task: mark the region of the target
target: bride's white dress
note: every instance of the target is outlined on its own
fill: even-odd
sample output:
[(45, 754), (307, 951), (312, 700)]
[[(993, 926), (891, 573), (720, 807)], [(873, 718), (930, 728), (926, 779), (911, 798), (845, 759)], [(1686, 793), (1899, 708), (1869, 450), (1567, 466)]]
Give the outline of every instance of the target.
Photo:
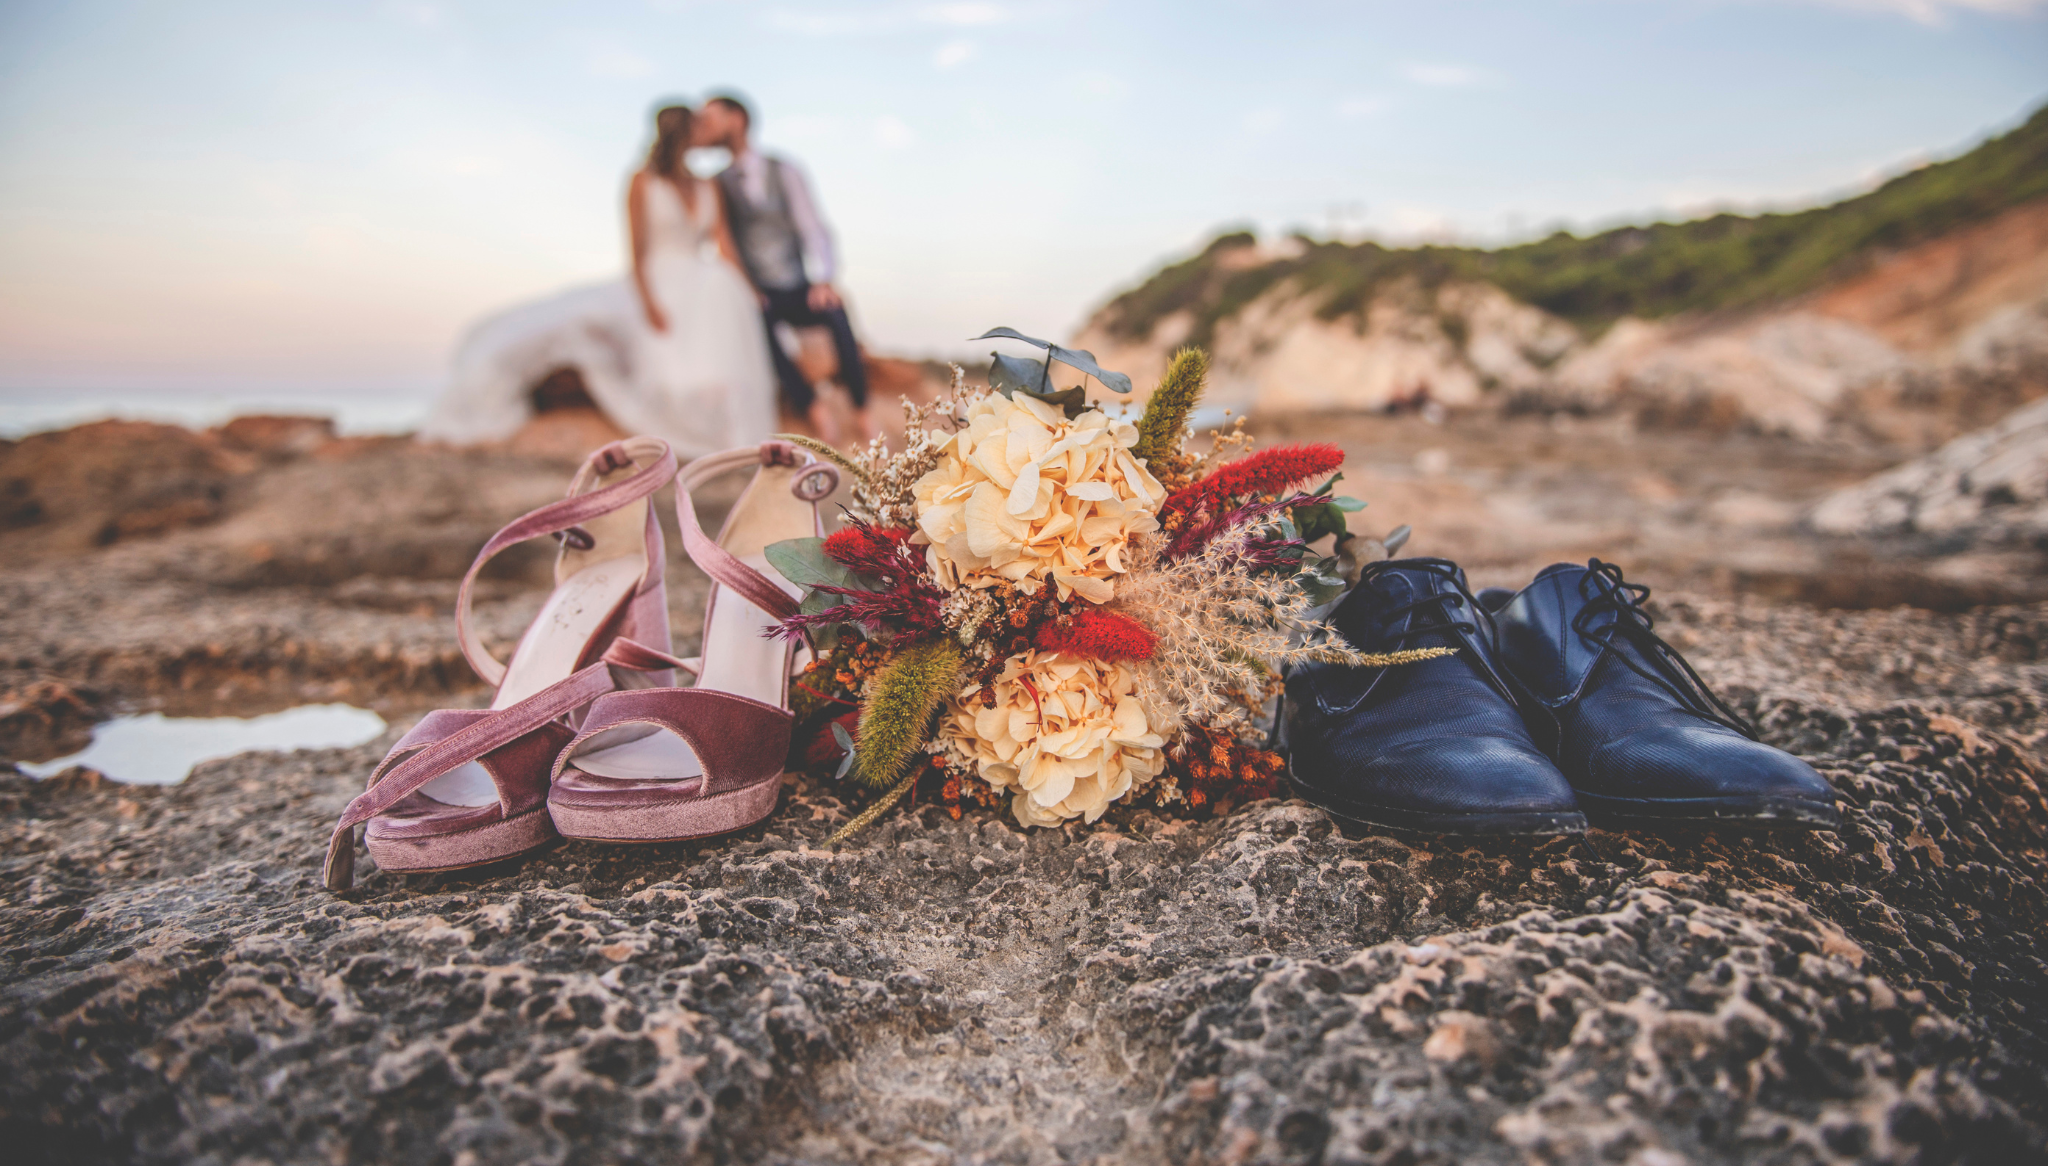
[(575, 289), (495, 315), (474, 326), (457, 349), (452, 380), (419, 432), (424, 439), (467, 444), (507, 439), (531, 416), (530, 390), (553, 371), (573, 366), (605, 415), (629, 432), (667, 438), (684, 458), (761, 442), (773, 432), (776, 416), (775, 385), (759, 303), (744, 277), (709, 246), (718, 206), (712, 184), (695, 179), (694, 214), (674, 184), (657, 178), (644, 185), (648, 251), (643, 261), (650, 290), (666, 317), (667, 331), (653, 331), (628, 280)]

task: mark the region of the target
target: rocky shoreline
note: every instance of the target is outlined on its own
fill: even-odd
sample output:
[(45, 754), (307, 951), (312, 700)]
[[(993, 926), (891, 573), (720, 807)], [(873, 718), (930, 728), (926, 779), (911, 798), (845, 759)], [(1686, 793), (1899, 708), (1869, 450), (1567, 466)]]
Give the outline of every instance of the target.
[[(1809, 757), (1837, 788), (1848, 821), (1841, 835), (1592, 833), (1579, 840), (1478, 845), (1363, 834), (1297, 801), (1264, 801), (1207, 822), (1136, 812), (1028, 835), (1002, 814), (917, 805), (833, 852), (820, 846), (853, 808), (834, 790), (791, 777), (778, 813), (753, 831), (709, 843), (610, 848), (567, 842), (519, 863), (412, 879), (371, 872), (345, 897), (321, 890), (316, 869), (328, 827), (391, 738), (355, 749), (245, 755), (206, 764), (178, 787), (127, 787), (79, 770), (47, 781), (0, 775), (0, 1129), (25, 1162), (1215, 1162), (1223, 1163), (2027, 1161), (2048, 1154), (2047, 807), (2040, 786), (2048, 606), (2036, 599), (1954, 612), (1778, 603), (1678, 570), (1675, 592), (1652, 569), (1662, 630), (1781, 746)], [(556, 495), (567, 471), (541, 454), (428, 452), (404, 443), (339, 448), (322, 438), (230, 465), (193, 456), (175, 473), (6, 531), (0, 744), (10, 756), (51, 755), (107, 711), (143, 705), (211, 712), (334, 698), (379, 707), (399, 731), (425, 706), (483, 699), (456, 656), (445, 613), (470, 550), (509, 515)], [(492, 636), (509, 640), (541, 599), (538, 553), (494, 576), (481, 615)], [(218, 505), (152, 524), (114, 518), (202, 488), (165, 486), (220, 465)], [(670, 574), (679, 646), (695, 638), (702, 583), (681, 567)], [(1515, 554), (1558, 553), (1586, 532), (1555, 520), (1551, 544), (1528, 532)], [(99, 433), (38, 457), (93, 457), (118, 434)], [(1644, 536), (1643, 553), (1681, 544), (1695, 525)], [(1400, 485), (1360, 447), (1361, 476)]]

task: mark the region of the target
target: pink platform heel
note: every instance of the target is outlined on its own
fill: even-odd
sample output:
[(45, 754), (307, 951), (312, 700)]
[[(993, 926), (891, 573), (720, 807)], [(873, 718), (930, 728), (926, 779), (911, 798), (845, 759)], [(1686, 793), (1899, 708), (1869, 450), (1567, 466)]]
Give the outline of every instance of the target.
[[(768, 816), (775, 808), (792, 728), (786, 688), (797, 645), (766, 636), (780, 620), (796, 612), (801, 591), (774, 571), (763, 552), (773, 542), (822, 534), (817, 503), (838, 488), (838, 470), (788, 443), (771, 441), (759, 447), (725, 452), (693, 461), (678, 474), (676, 496), (685, 551), (714, 581), (705, 617), (702, 655), (694, 687), (612, 692), (594, 700), (580, 731), (556, 759), (548, 803), (555, 827), (564, 837), (604, 842), (659, 842), (701, 838), (742, 829)], [(716, 476), (753, 467), (755, 474), (713, 542), (699, 526), (690, 492)]]
[[(338, 892), (353, 886), (355, 826), (365, 823), (364, 845), (382, 871), (419, 872), (457, 869), (499, 861), (541, 846), (557, 836), (546, 807), (551, 763), (573, 739), (584, 707), (619, 687), (671, 686), (674, 679), (663, 572), (666, 551), (650, 497), (677, 476), (676, 458), (665, 441), (637, 437), (599, 449), (579, 468), (565, 500), (539, 509), (507, 525), (487, 542), (462, 582), (456, 610), (459, 644), (478, 675), (498, 688), (489, 710), (436, 710), (403, 737), (371, 775), (366, 790), (348, 805), (332, 833), (324, 871), (326, 886)], [(486, 650), (470, 624), (472, 585), (485, 562), (518, 542), (552, 533), (563, 543), (555, 568), (556, 588), (505, 664)]]

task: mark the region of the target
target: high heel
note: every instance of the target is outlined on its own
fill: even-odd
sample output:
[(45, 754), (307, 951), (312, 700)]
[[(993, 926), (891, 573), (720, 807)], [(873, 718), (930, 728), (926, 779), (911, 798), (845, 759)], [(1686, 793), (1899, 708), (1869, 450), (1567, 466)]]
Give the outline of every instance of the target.
[[(557, 836), (545, 808), (550, 762), (570, 742), (583, 707), (616, 688), (672, 685), (677, 659), (669, 654), (663, 539), (649, 498), (677, 475), (676, 458), (665, 441), (636, 438), (607, 445), (589, 457), (573, 479), (567, 499), (536, 510), (503, 528), (486, 543), (462, 582), (457, 601), (457, 640), (477, 675), (498, 689), (490, 709), (432, 711), (398, 742), (369, 778), (367, 789), (347, 806), (331, 836), (324, 874), (328, 887), (339, 892), (353, 886), (355, 826), (367, 823), (363, 843), (382, 871), (417, 872), (455, 869), (499, 861), (543, 845)], [(563, 542), (555, 567), (556, 587), (506, 663), (493, 658), (471, 627), (471, 590), (482, 565), (509, 546), (551, 533)]]
[[(757, 448), (730, 451), (692, 461), (677, 477), (676, 498), (685, 551), (714, 581), (705, 616), (702, 652), (695, 687), (613, 692), (593, 701), (581, 730), (556, 759), (547, 803), (556, 828), (564, 837), (609, 842), (675, 841), (721, 834), (751, 826), (774, 811), (792, 727), (786, 690), (796, 644), (763, 635), (796, 610), (800, 589), (774, 572), (763, 552), (773, 542), (822, 534), (817, 503), (838, 488), (838, 470), (787, 443), (771, 441)], [(718, 475), (758, 466), (715, 541), (703, 534), (690, 492)]]

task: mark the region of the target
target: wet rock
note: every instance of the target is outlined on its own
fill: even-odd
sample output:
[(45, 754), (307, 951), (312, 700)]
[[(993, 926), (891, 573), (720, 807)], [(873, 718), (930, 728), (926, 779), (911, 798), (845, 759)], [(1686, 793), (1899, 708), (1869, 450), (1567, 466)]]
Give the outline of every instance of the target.
[(0, 689), (0, 757), (34, 760), (60, 756), (83, 748), (90, 741), (92, 726), (107, 715), (101, 694), (56, 680), (32, 679)]

